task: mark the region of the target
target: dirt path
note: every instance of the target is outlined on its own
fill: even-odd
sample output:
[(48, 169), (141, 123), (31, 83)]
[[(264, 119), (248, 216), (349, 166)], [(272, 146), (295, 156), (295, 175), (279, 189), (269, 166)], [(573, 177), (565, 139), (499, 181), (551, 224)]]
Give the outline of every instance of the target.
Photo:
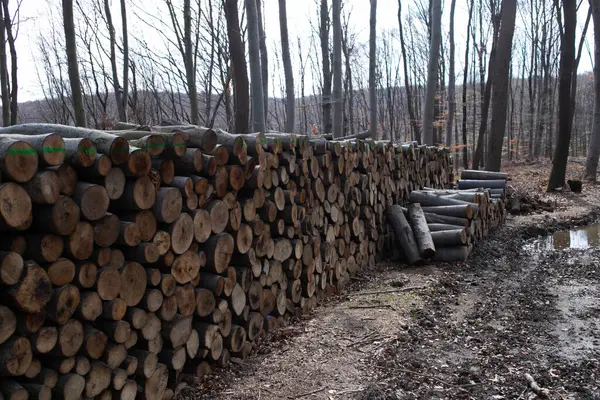
[(594, 191), (581, 196), (569, 195), (555, 200), (567, 205), (555, 213), (511, 218), (506, 227), (478, 247), (466, 264), (429, 266), (412, 269), (399, 269), (397, 265), (381, 265), (358, 276), (344, 296), (330, 300), (316, 309), (313, 315), (282, 330), (261, 347), (256, 355), (239, 362), (193, 390), (183, 393), (185, 397), (219, 399), (525, 399), (537, 397), (528, 387), (526, 374), (530, 374), (542, 388), (547, 388), (551, 399), (600, 399), (600, 249), (535, 252), (530, 245), (537, 235), (597, 221), (600, 198)]

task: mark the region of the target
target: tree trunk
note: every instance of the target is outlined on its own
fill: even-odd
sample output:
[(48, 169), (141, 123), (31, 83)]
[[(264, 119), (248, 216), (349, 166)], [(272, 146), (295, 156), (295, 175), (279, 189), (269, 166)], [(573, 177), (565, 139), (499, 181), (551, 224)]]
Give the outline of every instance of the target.
[(295, 131), (295, 103), (294, 80), (290, 55), (288, 34), (287, 17), (286, 0), (279, 0), (279, 11), (280, 33), (282, 49), (282, 60), (284, 68), (286, 91), (286, 118), (285, 131), (291, 133)]
[(71, 94), (75, 117), (75, 126), (85, 126), (86, 124), (83, 98), (78, 66), (76, 38), (73, 13), (73, 0), (62, 0), (63, 19), (65, 38), (65, 45), (67, 54), (68, 72), (71, 90)]
[(121, 95), (121, 88), (119, 84), (118, 70), (117, 69), (115, 28), (112, 19), (112, 13), (111, 15), (109, 0), (104, 0), (104, 6), (109, 34), (110, 48), (110, 61), (112, 73), (113, 88), (119, 119), (119, 121), (126, 121), (125, 114), (125, 110)]
[(486, 165), (486, 170), (491, 171), (499, 171), (501, 166), (503, 141), (505, 133), (508, 106), (509, 74), (511, 59), (511, 53), (515, 22), (516, 8), (516, 0), (503, 0), (501, 16), (501, 26), (498, 39), (497, 52), (496, 56), (498, 61), (495, 70), (494, 82), (499, 82), (493, 86), (492, 111), (492, 116), (489, 145), (488, 148), (488, 159)]
[(249, 89), (248, 76), (245, 55), (245, 47), (242, 41), (240, 27), (238, 12), (238, 0), (225, 0), (224, 5), (224, 9), (227, 25), (227, 29), (229, 44), (229, 50), (233, 71), (235, 112), (235, 122), (234, 126), (236, 134), (248, 133), (249, 113)]
[(411, 128), (413, 132), (412, 138), (417, 142), (421, 142), (421, 133), (418, 121), (415, 115), (412, 96), (412, 91), (410, 86), (408, 65), (406, 49), (403, 30), (401, 7), (402, 0), (398, 0), (398, 13), (399, 31), (402, 55), (405, 88), (407, 104)]
[(333, 105), (333, 117), (332, 132), (335, 139), (343, 136), (343, 113), (342, 90), (342, 58), (341, 43), (342, 39), (341, 18), (341, 0), (332, 0), (332, 14), (333, 42), (333, 95), (332, 99)]
[(264, 23), (262, 12), (262, 0), (256, 0), (257, 19), (258, 23), (259, 41), (260, 53), (261, 73), (263, 93), (263, 113), (265, 121), (265, 130), (268, 124), (268, 113), (269, 93), (268, 86), (269, 88), (268, 59), (268, 55), (266, 41), (266, 36)]
[(595, 182), (597, 174), (598, 162), (600, 154), (600, 0), (589, 0), (594, 26), (594, 41), (595, 45), (594, 56), (594, 65), (593, 69), (594, 75), (594, 93), (595, 93), (593, 122), (590, 142), (588, 148), (585, 174), (585, 178), (590, 181)]
[(122, 99), (123, 105), (122, 107), (124, 111), (124, 117), (123, 121), (126, 122), (127, 118), (128, 93), (129, 83), (128, 81), (129, 77), (129, 52), (127, 20), (126, 0), (120, 0), (121, 13), (122, 25), (123, 47), (123, 86)]
[(4, 14), (4, 10), (3, 7), (0, 11), (0, 86), (1, 92), (3, 126), (10, 126), (10, 103), (8, 75), (8, 69), (6, 47), (6, 30)]
[(247, 18), (249, 61), (251, 78), (252, 100), (252, 131), (265, 132), (264, 102), (261, 69), (259, 32), (258, 25), (258, 19), (256, 5), (256, 0), (245, 0)]
[(320, 5), (320, 40), (322, 61), (323, 77), (322, 102), (323, 118), (322, 133), (332, 133), (331, 112), (331, 91), (332, 81), (330, 61), (329, 30), (329, 12), (327, 0), (321, 0)]
[(376, 64), (376, 41), (377, 37), (376, 24), (377, 0), (371, 0), (370, 17), (369, 57), (369, 89), (370, 111), (370, 125), (371, 137), (378, 140), (377, 131), (377, 97), (376, 74), (377, 67)]
[(561, 49), (559, 83), (559, 107), (557, 143), (553, 160), (553, 165), (547, 189), (549, 191), (564, 187), (571, 135), (570, 127), (571, 99), (571, 83), (575, 57), (575, 41), (577, 14), (575, 0), (563, 0), (564, 26), (564, 31), (561, 36)]
[(467, 119), (468, 115), (467, 110), (467, 94), (468, 82), (469, 60), (470, 32), (471, 28), (472, 16), (475, 0), (471, 0), (469, 7), (469, 13), (467, 29), (467, 40), (465, 50), (465, 62), (463, 78), (462, 107), (462, 111), (463, 115), (462, 120), (462, 156), (463, 154), (462, 160), (463, 168), (467, 169), (469, 165), (468, 162), (468, 154), (467, 131)]
[[(448, 99), (447, 101), (448, 105), (448, 116), (446, 126), (446, 131), (445, 146), (450, 147), (452, 143), (452, 133), (454, 124), (456, 104), (455, 95), (455, 54), (454, 31), (454, 19), (456, 0), (452, 0), (450, 14), (449, 49), (450, 51), (449, 68)], [(469, 36), (467, 31), (467, 41)], [(465, 63), (466, 66), (469, 63)], [(466, 73), (465, 78), (466, 80)]]
[(431, 0), (431, 38), (430, 42), (426, 92), (424, 100), (423, 113), (422, 120), (423, 136), (422, 140), (423, 144), (433, 145), (434, 141), (433, 128), (436, 91), (438, 71), (439, 56), (441, 43), (441, 16), (442, 12), (441, 5), (441, 0)]

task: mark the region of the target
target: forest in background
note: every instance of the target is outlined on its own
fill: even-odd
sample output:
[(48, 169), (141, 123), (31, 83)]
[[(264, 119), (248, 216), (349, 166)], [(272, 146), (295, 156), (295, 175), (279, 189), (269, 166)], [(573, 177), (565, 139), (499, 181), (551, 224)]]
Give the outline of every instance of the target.
[[(241, 133), (258, 130), (293, 131), (299, 133), (333, 133), (336, 138), (369, 130), (374, 138), (447, 145), (457, 151), (456, 165), (498, 169), (501, 159), (549, 157), (562, 162), (564, 148), (570, 156), (587, 156), (593, 146), (595, 90), (593, 73), (577, 74), (582, 55), (593, 59), (594, 45), (586, 41), (588, 31), (594, 31), (594, 11), (598, 11), (598, 0), (459, 0), (459, 7), (467, 8), (468, 23), (454, 26), (455, 0), (421, 0), (397, 1), (398, 28), (378, 31), (376, 18), (377, 0), (370, 0), (371, 16), (363, 16), (364, 27), (349, 23), (355, 0), (315, 0), (315, 17), (306, 21), (312, 33), (308, 39), (288, 36), (286, 0), (135, 0), (64, 0), (48, 6), (49, 27), (41, 29), (36, 41), (36, 71), (44, 99), (18, 104), (17, 57), (15, 42), (19, 30), (19, 2), (2, 0), (2, 47), (0, 51), (0, 69), (4, 125), (26, 122), (48, 122), (108, 129), (118, 120), (153, 126), (169, 119)], [(278, 25), (281, 42), (270, 48), (266, 40), (267, 25)], [(279, 7), (279, 21), (263, 19), (264, 7)], [(442, 9), (449, 12), (449, 26), (441, 26)], [(368, 42), (359, 34), (369, 28)]]

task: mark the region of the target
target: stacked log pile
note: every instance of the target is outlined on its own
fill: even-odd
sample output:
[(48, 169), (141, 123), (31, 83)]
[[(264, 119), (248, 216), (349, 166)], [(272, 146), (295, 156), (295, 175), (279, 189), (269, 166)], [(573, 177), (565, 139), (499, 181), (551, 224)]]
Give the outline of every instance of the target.
[(408, 204), (412, 191), (425, 187), (448, 188), (452, 181), (452, 165), (446, 150), (416, 145), (356, 140), (332, 141), (325, 138), (278, 134), (231, 135), (227, 132), (196, 127), (164, 127), (148, 133), (127, 125), (124, 130), (108, 132), (53, 125), (30, 124), (0, 129), (1, 182), (0, 187), (0, 345), (0, 392), (4, 398), (132, 398), (170, 399), (177, 390), (237, 358), (246, 357), (266, 334), (282, 325), (287, 318), (309, 312), (323, 296), (341, 291), (354, 273), (377, 260), (389, 235), (384, 211), (394, 204)]
[[(397, 206), (388, 209), (387, 219), (392, 229), (392, 234), (388, 239), (388, 245), (392, 252), (392, 257), (396, 259), (404, 259), (410, 264), (417, 264), (426, 259), (447, 262), (466, 260), (476, 242), (484, 238), (504, 224), (506, 216), (504, 200), (505, 175), (503, 180), (489, 180), (489, 172), (479, 171), (463, 171), (462, 176), (473, 177), (468, 180), (459, 180), (457, 189), (450, 190), (446, 189), (441, 190), (426, 187), (421, 190), (412, 191), (409, 196), (410, 204), (407, 209)], [(484, 177), (486, 180), (478, 180), (474, 177)]]

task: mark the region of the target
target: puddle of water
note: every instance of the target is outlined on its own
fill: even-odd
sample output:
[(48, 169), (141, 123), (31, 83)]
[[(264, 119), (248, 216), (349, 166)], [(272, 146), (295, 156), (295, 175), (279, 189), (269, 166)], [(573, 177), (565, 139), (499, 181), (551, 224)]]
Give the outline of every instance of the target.
[(596, 248), (600, 247), (600, 223), (566, 231), (560, 231), (537, 240), (529, 246), (534, 250), (541, 251), (570, 249), (583, 249)]

